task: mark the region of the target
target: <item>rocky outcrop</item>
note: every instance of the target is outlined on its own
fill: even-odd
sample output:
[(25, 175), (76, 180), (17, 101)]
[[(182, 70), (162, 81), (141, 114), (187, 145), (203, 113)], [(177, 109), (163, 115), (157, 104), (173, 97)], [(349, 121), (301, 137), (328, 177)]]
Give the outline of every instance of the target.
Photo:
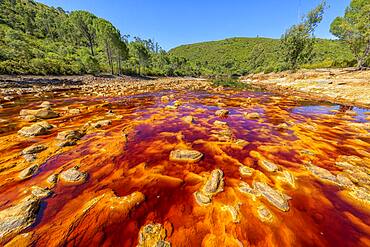
[(59, 178), (61, 181), (65, 183), (78, 184), (84, 183), (87, 179), (87, 173), (81, 172), (75, 167), (72, 168), (67, 170), (60, 173)]
[(99, 121), (91, 125), (95, 128), (100, 128), (108, 126), (112, 124), (112, 121), (110, 120), (103, 120)]
[(218, 169), (216, 169), (212, 171), (210, 175), (207, 179), (205, 183), (200, 190), (194, 193), (195, 198), (198, 204), (202, 205), (206, 205), (212, 202), (212, 197), (220, 192), (222, 192), (224, 187), (223, 174), (222, 170)]
[(200, 161), (203, 156), (204, 155), (200, 152), (195, 150), (193, 150), (178, 149), (176, 150), (171, 151), (169, 158), (171, 161), (182, 162), (187, 162), (194, 163)]
[(286, 196), (275, 190), (265, 183), (259, 182), (254, 182), (253, 185), (255, 190), (259, 193), (270, 203), (282, 211), (287, 211), (289, 210), (289, 206), (288, 201)]
[(46, 188), (42, 188), (38, 186), (33, 186), (31, 189), (31, 191), (32, 195), (33, 195), (38, 198), (41, 199), (49, 197), (52, 193), (52, 191)]
[(38, 197), (32, 195), (26, 197), (19, 202), (13, 206), (6, 209), (0, 211), (0, 244), (3, 243), (16, 235), (34, 223), (39, 209), (40, 201)]
[(166, 247), (170, 247), (171, 245), (169, 242), (165, 241), (166, 237), (166, 231), (164, 227), (160, 224), (148, 224), (141, 228), (140, 233), (139, 231), (138, 247)]

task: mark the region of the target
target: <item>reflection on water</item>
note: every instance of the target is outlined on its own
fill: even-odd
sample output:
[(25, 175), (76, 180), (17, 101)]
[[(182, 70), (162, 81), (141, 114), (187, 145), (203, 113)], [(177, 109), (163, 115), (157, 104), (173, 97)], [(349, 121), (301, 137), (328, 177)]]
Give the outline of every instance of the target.
[[(174, 246), (334, 246), (370, 246), (370, 226), (369, 202), (366, 196), (369, 189), (370, 147), (369, 124), (366, 110), (335, 105), (317, 104), (255, 92), (215, 94), (204, 92), (167, 92), (125, 97), (103, 98), (86, 98), (78, 96), (68, 100), (56, 97), (50, 101), (55, 111), (61, 113), (60, 117), (47, 121), (55, 126), (48, 135), (31, 138), (20, 138), (16, 133), (21, 127), (31, 125), (18, 117), (19, 111), (24, 108), (35, 109), (42, 101), (31, 97), (1, 110), (0, 137), (1, 156), (0, 161), (0, 209), (5, 209), (25, 196), (32, 186), (51, 187), (46, 181), (48, 177), (78, 165), (80, 170), (88, 174), (87, 182), (77, 185), (69, 185), (59, 182), (52, 188), (53, 196), (44, 199), (35, 224), (22, 232), (33, 232), (25, 237), (19, 237), (21, 244), (32, 243), (37, 246), (135, 246), (138, 242), (139, 231), (146, 224), (159, 223), (166, 229), (166, 240)], [(57, 148), (55, 137), (59, 131), (81, 129), (89, 120), (93, 123), (103, 119), (110, 119), (112, 124), (99, 128), (91, 128), (74, 147)], [(223, 190), (213, 196), (210, 204), (202, 205), (197, 203), (193, 194), (201, 189), (213, 169), (222, 169), (224, 184)], [(19, 153), (34, 143), (43, 144), (48, 148), (38, 154), (34, 162), (40, 165), (40, 171), (29, 179), (19, 181), (18, 173), (30, 165)], [(264, 182), (288, 201), (289, 210), (285, 212), (277, 208), (270, 200), (253, 190), (254, 182)], [(197, 163), (169, 161), (170, 152), (176, 149), (192, 149), (203, 153), (203, 158)], [(338, 174), (347, 177), (353, 185), (347, 187), (340, 184)], [(216, 116), (215, 111), (226, 108), (230, 113), (223, 117)], [(250, 175), (241, 174), (240, 167), (249, 167), (252, 171)], [(258, 212), (269, 212), (271, 219), (263, 220)], [(250, 193), (243, 192), (240, 188), (241, 183), (252, 188)], [(162, 95), (171, 96), (168, 102), (160, 100)], [(81, 109), (80, 114), (71, 114), (70, 109)], [(254, 117), (246, 117), (245, 113), (259, 113)], [(192, 123), (183, 119), (187, 116), (193, 116)], [(353, 196), (354, 192), (362, 190), (362, 196)], [(270, 171), (265, 168), (269, 165), (278, 167)], [(121, 201), (130, 194), (128, 201)]]

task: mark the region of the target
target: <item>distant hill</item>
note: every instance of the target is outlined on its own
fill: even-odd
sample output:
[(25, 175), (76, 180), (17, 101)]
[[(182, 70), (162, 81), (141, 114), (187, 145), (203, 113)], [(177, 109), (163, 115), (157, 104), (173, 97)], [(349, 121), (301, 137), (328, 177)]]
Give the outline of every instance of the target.
[[(183, 45), (170, 50), (169, 53), (174, 56), (184, 58), (197, 65), (202, 67), (207, 68), (209, 74), (217, 73), (232, 74), (241, 74), (261, 72), (269, 72), (281, 69), (282, 65), (279, 58), (279, 40), (268, 38), (230, 38), (225, 40), (205, 42), (187, 45)], [(337, 40), (318, 39), (314, 49), (315, 54), (311, 63), (303, 66), (307, 68), (336, 67), (344, 67), (354, 65), (355, 60), (349, 49), (342, 43)]]

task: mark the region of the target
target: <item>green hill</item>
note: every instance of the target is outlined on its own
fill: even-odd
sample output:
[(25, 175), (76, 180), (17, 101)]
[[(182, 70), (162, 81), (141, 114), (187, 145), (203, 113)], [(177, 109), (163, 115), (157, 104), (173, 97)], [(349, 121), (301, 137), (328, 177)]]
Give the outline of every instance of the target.
[[(263, 71), (268, 72), (282, 70), (283, 66), (279, 58), (279, 40), (268, 38), (231, 38), (225, 40), (206, 42), (180, 46), (170, 50), (170, 54), (174, 56), (184, 58), (197, 65), (204, 68), (208, 74), (241, 74), (261, 72)], [(355, 63), (354, 58), (350, 51), (344, 44), (339, 41), (335, 40), (318, 39), (314, 49), (314, 56), (310, 64), (302, 66), (306, 68), (327, 67), (341, 67), (350, 66)]]

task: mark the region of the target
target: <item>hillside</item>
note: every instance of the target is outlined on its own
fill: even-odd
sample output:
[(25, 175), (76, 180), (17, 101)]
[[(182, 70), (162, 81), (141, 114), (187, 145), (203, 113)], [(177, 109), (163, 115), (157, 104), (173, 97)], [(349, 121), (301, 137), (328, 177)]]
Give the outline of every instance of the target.
[[(279, 59), (279, 40), (268, 38), (231, 38), (225, 40), (206, 42), (180, 46), (170, 50), (170, 54), (175, 56), (184, 58), (199, 65), (207, 68), (209, 73), (213, 72), (231, 74), (235, 73), (239, 74), (254, 73), (263, 71), (268, 72), (275, 71), (283, 69)], [(354, 58), (349, 49), (339, 41), (333, 40), (318, 39), (314, 49), (314, 56), (311, 63), (303, 66), (304, 68), (327, 67), (344, 67), (353, 65), (355, 63)]]

